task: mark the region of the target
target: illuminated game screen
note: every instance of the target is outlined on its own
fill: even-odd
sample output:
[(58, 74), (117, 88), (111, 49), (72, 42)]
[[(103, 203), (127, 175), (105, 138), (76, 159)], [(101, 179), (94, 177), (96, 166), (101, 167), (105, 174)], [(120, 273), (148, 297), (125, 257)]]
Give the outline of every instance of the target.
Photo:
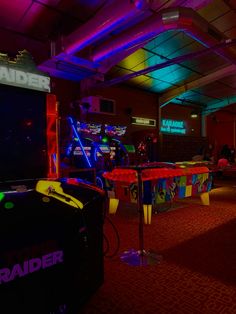
[[(80, 146), (76, 146), (78, 147), (75, 147), (73, 154), (76, 156), (82, 156), (83, 154), (83, 152)], [(87, 146), (83, 147), (85, 153), (89, 158), (91, 155), (91, 148), (92, 150), (91, 146)]]
[(105, 134), (107, 134), (109, 136), (122, 136), (126, 133), (127, 127), (128, 126), (121, 126), (107, 125), (106, 123), (105, 128)]
[(77, 125), (77, 131), (81, 133), (95, 135), (97, 135), (101, 133), (101, 126), (102, 126), (101, 124), (93, 123), (79, 122), (78, 120)]
[(103, 153), (110, 153), (110, 147), (109, 146), (104, 144), (100, 144), (99, 147), (100, 151)]
[(6, 181), (43, 178), (47, 177), (48, 168), (47, 153), (46, 116), (46, 94), (42, 92), (34, 91), (22, 88), (11, 87), (4, 85), (0, 85), (0, 165), (0, 182), (4, 182)]

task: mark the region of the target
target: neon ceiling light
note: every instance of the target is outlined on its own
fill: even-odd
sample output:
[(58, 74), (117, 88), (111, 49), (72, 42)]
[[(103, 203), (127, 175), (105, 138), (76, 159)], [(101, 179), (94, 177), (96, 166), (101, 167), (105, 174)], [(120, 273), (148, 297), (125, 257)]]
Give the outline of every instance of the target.
[(97, 41), (110, 33), (118, 28), (128, 24), (129, 22), (142, 15), (149, 6), (149, 1), (145, 0), (127, 1), (116, 0), (107, 4), (103, 8), (98, 11), (94, 18), (90, 20), (73, 33), (66, 38), (66, 42), (68, 43), (65, 48), (65, 52), (68, 54), (73, 54)]

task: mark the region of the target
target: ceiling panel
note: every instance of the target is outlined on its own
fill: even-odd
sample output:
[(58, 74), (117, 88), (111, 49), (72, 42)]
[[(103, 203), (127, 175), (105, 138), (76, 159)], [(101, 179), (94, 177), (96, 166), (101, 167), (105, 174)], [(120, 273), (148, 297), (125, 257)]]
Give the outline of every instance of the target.
[(108, 2), (109, 1), (103, 0), (75, 0), (61, 0), (58, 5), (57, 9), (63, 12), (68, 15), (78, 18), (81, 21), (86, 21), (90, 18), (96, 13), (98, 9)]
[(231, 75), (226, 77), (225, 77), (223, 81), (222, 79), (222, 83), (234, 89), (236, 89), (236, 77), (235, 75)]
[(53, 29), (60, 17), (60, 14), (54, 10), (53, 10), (49, 8), (44, 8), (41, 4), (35, 3), (34, 2), (30, 9), (26, 12), (24, 16), (18, 24), (18, 29), (22, 32), (24, 32), (28, 34), (33, 37), (37, 38), (41, 40), (46, 40), (48, 39), (50, 35), (50, 31), (49, 30)]
[(12, 1), (6, 0), (1, 0), (0, 3), (0, 26), (4, 28), (9, 28), (14, 30), (16, 27), (17, 23), (21, 20), (24, 15), (30, 8), (32, 4), (32, 0), (16, 0)]
[(172, 83), (164, 82), (166, 81), (155, 80), (152, 84), (150, 88), (150, 91), (158, 93), (161, 93), (167, 89), (174, 87)]
[(176, 85), (180, 85), (188, 80), (189, 78), (189, 81), (191, 76), (191, 81), (195, 79), (199, 78), (199, 75), (176, 64), (156, 71), (150, 72), (149, 75), (154, 78), (161, 78), (167, 82)]
[(228, 96), (233, 94), (236, 95), (236, 89), (234, 89), (218, 81), (217, 81), (195, 90), (202, 93), (206, 95), (209, 97), (221, 99), (222, 97), (222, 99)]
[(205, 19), (210, 22), (213, 21), (221, 16), (225, 14), (230, 10), (229, 6), (222, 0), (214, 0), (206, 6), (202, 8), (198, 11), (201, 16)]
[(222, 15), (215, 19), (214, 20), (211, 24), (214, 26), (223, 33), (228, 32), (226, 31), (230, 29), (235, 26), (236, 13), (233, 11), (227, 11), (226, 13)]
[(183, 65), (196, 72), (205, 75), (225, 66), (226, 66), (229, 64), (231, 64), (221, 57), (216, 55), (217, 54), (210, 54), (202, 57), (189, 60), (182, 63), (182, 65)]
[(180, 95), (176, 97), (177, 98), (171, 101), (174, 102), (187, 102), (185, 103), (189, 105), (192, 104), (198, 104), (203, 106), (205, 105), (206, 107), (208, 103), (214, 101), (220, 101), (220, 99), (214, 97), (214, 98), (208, 96), (197, 91), (195, 91), (193, 90)]
[(225, 35), (229, 38), (236, 38), (236, 26), (231, 27), (233, 28), (228, 29), (225, 33)]

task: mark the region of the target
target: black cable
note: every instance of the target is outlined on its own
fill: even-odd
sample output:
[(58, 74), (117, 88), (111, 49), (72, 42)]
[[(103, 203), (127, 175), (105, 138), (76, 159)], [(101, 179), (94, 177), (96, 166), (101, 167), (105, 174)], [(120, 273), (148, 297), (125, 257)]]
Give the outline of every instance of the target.
[(108, 258), (112, 258), (117, 255), (118, 252), (120, 248), (120, 239), (119, 234), (117, 229), (113, 223), (110, 218), (107, 217), (109, 216), (105, 216), (105, 217), (107, 220), (111, 225), (115, 234), (117, 241), (117, 245), (115, 250), (112, 254), (108, 255), (107, 254), (110, 248), (109, 240), (108, 239), (105, 235), (104, 233), (103, 236), (106, 242), (107, 246), (107, 248), (104, 253), (104, 256)]
[(109, 245), (109, 241), (107, 237), (106, 237), (104, 233), (103, 234), (103, 238), (105, 241), (106, 248), (103, 253), (104, 256), (107, 256), (105, 255), (109, 252), (110, 246)]

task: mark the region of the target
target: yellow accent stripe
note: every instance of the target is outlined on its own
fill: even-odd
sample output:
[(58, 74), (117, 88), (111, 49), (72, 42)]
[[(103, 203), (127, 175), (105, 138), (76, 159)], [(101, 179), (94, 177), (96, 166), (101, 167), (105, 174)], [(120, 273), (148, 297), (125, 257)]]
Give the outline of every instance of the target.
[(46, 196), (55, 198), (73, 207), (81, 209), (83, 208), (83, 205), (79, 200), (72, 196), (68, 194), (64, 193), (64, 192), (61, 186), (61, 182), (55, 181), (39, 180), (36, 186), (36, 191)]

